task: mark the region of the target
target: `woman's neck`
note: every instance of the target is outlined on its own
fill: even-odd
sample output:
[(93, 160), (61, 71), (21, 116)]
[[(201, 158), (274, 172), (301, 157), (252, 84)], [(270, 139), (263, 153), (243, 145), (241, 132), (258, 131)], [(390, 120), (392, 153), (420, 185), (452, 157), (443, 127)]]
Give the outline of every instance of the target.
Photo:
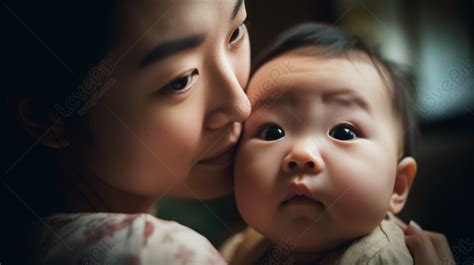
[[(154, 213), (156, 200), (155, 198), (131, 194), (115, 188), (104, 182), (92, 172), (85, 170), (86, 167), (71, 163), (65, 161), (60, 179), (61, 185), (57, 185), (61, 187), (60, 194), (65, 199), (63, 208), (65, 212), (105, 212), (128, 213)], [(67, 161), (73, 161), (70, 159), (64, 159)]]

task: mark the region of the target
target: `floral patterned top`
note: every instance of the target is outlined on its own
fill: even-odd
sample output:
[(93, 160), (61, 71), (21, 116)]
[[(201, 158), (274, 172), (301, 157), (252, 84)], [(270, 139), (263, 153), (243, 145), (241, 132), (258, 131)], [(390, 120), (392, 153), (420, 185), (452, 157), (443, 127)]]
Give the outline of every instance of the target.
[(192, 265), (196, 264), (217, 265), (227, 264), (222, 257), (206, 238), (189, 228), (175, 222), (162, 220), (148, 214), (85, 213), (78, 214), (57, 214), (42, 220), (40, 224), (38, 253), (31, 262), (35, 264), (69, 264), (90, 265), (101, 264), (134, 265), (162, 264), (171, 265)]

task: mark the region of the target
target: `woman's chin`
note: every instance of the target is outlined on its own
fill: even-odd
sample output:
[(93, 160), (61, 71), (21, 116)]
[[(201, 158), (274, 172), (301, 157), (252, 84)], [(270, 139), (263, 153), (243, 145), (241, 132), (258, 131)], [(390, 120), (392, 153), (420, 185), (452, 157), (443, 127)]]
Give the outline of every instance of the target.
[(230, 195), (233, 191), (232, 165), (220, 167), (217, 166), (213, 167), (205, 165), (207, 166), (200, 167), (196, 166), (189, 176), (186, 182), (186, 187), (190, 193), (187, 194), (190, 198), (207, 200), (205, 199), (213, 199)]
[(193, 197), (195, 199), (204, 200), (208, 200), (215, 199), (223, 197), (230, 195), (233, 191), (233, 186), (228, 186), (230, 187), (223, 188), (219, 190), (213, 189), (205, 189), (197, 190), (197, 191)]

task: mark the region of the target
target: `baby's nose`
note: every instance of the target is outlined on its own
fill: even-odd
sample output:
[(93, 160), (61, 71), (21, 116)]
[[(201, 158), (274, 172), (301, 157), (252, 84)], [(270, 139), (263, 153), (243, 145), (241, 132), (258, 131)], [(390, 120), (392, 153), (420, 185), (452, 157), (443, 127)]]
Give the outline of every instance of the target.
[(313, 169), (315, 167), (315, 163), (312, 161), (308, 161), (301, 166), (300, 165), (298, 162), (294, 161), (289, 161), (288, 164), (288, 169), (296, 169), (301, 167), (309, 169)]
[(296, 152), (292, 152), (283, 159), (282, 168), (284, 172), (293, 172), (295, 171), (308, 174), (316, 174), (320, 172), (323, 168), (323, 163), (321, 158), (316, 155), (312, 154), (308, 152), (302, 152), (298, 153)]

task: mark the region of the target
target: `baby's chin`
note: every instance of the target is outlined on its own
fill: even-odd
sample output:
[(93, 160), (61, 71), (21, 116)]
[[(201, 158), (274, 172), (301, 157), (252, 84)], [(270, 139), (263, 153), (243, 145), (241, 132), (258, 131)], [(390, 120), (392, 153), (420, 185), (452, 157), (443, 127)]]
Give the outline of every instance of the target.
[[(346, 227), (345, 231), (337, 227), (327, 227), (322, 224), (318, 227), (318, 223), (314, 223), (312, 227), (303, 229), (297, 228), (284, 231), (281, 229), (276, 233), (266, 236), (274, 244), (283, 244), (289, 247), (293, 252), (302, 254), (307, 253), (312, 253), (324, 255), (340, 248), (346, 246), (359, 238), (371, 232), (369, 231), (360, 231), (355, 227)], [(264, 231), (261, 233), (265, 235)]]

